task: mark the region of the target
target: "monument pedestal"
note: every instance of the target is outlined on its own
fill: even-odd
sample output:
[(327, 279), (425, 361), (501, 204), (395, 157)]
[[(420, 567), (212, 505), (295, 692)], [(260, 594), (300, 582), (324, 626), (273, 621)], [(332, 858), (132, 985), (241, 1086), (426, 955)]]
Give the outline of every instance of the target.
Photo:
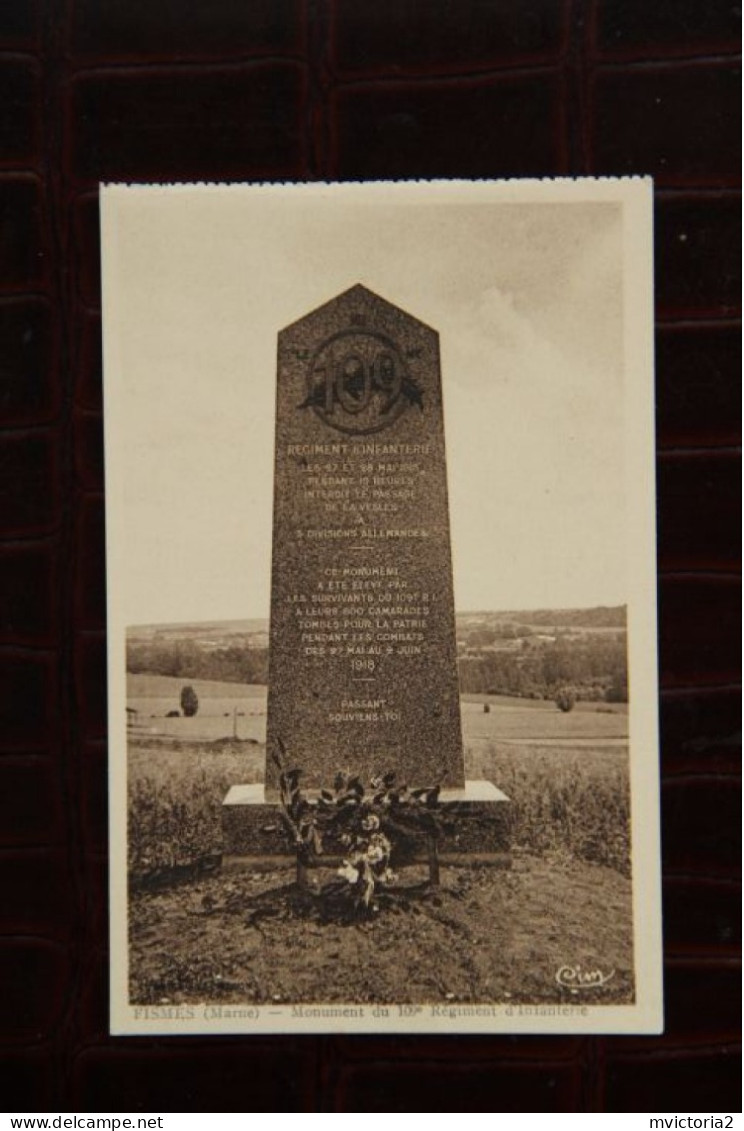
[[(440, 812), (449, 828), (438, 841), (438, 855), (441, 864), (480, 863), (504, 867), (510, 867), (510, 841), (508, 829), (508, 797), (488, 780), (467, 780), (464, 788), (444, 788), (440, 794)], [(232, 786), (224, 800), (222, 811), (223, 845), (223, 866), (244, 866), (256, 869), (276, 867), (283, 860), (294, 859), (294, 852), (276, 801), (266, 801), (263, 783)], [(428, 861), (428, 847), (424, 833), (412, 833), (404, 847), (406, 863)], [(318, 861), (319, 866), (337, 864), (343, 856), (343, 848), (330, 844)]]

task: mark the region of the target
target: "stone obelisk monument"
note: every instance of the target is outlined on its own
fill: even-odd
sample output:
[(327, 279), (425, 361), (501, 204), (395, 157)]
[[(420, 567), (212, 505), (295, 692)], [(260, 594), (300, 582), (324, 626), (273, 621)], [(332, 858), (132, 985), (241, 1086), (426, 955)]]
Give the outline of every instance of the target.
[[(364, 781), (394, 770), (399, 783), (419, 788), (441, 782), (444, 797), (484, 817), (493, 837), (506, 799), (490, 782), (465, 782), (460, 713), (438, 333), (363, 287), (357, 285), (280, 332), (278, 356), (266, 787), (235, 786), (224, 802), (226, 846), (229, 856), (255, 853), (258, 821), (246, 819), (246, 810), (271, 804), (277, 797), (277, 777), (272, 754), (282, 744), (288, 764), (300, 768), (306, 790), (330, 785), (339, 769), (359, 774)], [(487, 853), (502, 845), (461, 843), (456, 847)]]

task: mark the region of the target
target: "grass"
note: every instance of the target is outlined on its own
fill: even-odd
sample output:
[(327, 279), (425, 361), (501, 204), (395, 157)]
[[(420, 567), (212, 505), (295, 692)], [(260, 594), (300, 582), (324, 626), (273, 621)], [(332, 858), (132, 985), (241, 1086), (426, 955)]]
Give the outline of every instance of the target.
[[(625, 875), (630, 874), (628, 753), (622, 737), (628, 723), (625, 709), (602, 713), (588, 705), (565, 716), (551, 704), (499, 698), (491, 700), (492, 710), (485, 714), (480, 702), (463, 704), (467, 777), (491, 780), (510, 797), (511, 841), (519, 848), (542, 855), (559, 856), (605, 865)], [(223, 705), (228, 684), (214, 684), (219, 699), (203, 698), (204, 715), (189, 719), (158, 720), (158, 724), (179, 724), (182, 738), (136, 732), (130, 738), (129, 767), (129, 869), (134, 882), (169, 871), (198, 866), (221, 853), (221, 803), (231, 784), (262, 781), (266, 749), (254, 739), (240, 741), (244, 731), (238, 726), (238, 741), (226, 735), (232, 731), (233, 719), (211, 714), (215, 701)], [(149, 679), (153, 696), (163, 690), (161, 677), (137, 677), (136, 684)], [(254, 695), (237, 697), (236, 702), (252, 699), (258, 711), (262, 701)], [(216, 725), (204, 738), (204, 725), (214, 718)]]
[[(129, 732), (130, 998), (135, 1003), (422, 1002), (578, 1003), (576, 997), (555, 981), (562, 964), (613, 972), (608, 984), (577, 999), (592, 1005), (633, 1001), (632, 915), (629, 870), (629, 791), (625, 709), (599, 711), (586, 704), (563, 716), (553, 704), (498, 698), (485, 713), (480, 699), (462, 705), (467, 776), (491, 780), (509, 795), (514, 867), (508, 872), (479, 867), (443, 868), (440, 889), (421, 884), (426, 872), (416, 866), (401, 870), (401, 886), (379, 917), (349, 924), (328, 917), (322, 901), (296, 893), (290, 867), (263, 874), (250, 870), (203, 872), (221, 856), (221, 802), (231, 785), (263, 780), (265, 745), (231, 738), (232, 720), (215, 710), (215, 704), (254, 708), (260, 721), (265, 720), (265, 701), (237, 685), (216, 684), (208, 695), (193, 681), (201, 700), (196, 719), (157, 720), (181, 726), (181, 736)], [(153, 676), (146, 696), (137, 676), (138, 701), (159, 702), (184, 682)], [(218, 736), (207, 742), (198, 736), (200, 724), (212, 718)]]
[(135, 698), (166, 698), (178, 708), (182, 686), (191, 685), (200, 699), (222, 698), (241, 699), (266, 698), (266, 687), (262, 685), (231, 683), (220, 681), (167, 676), (145, 673), (131, 673), (127, 674), (127, 694), (128, 700)]
[[(266, 688), (262, 686), (204, 680), (194, 680), (156, 675), (128, 673), (127, 678), (127, 705), (138, 713), (128, 723), (130, 737), (154, 740), (164, 737), (186, 743), (211, 743), (223, 738), (234, 738), (262, 743), (266, 734)], [(193, 687), (199, 700), (198, 713), (189, 719), (180, 715), (180, 696), (182, 688), (187, 685)], [(179, 711), (178, 717), (167, 717), (170, 711)]]
[(223, 740), (207, 746), (162, 741), (154, 746), (146, 741), (134, 740), (129, 743), (128, 773), (128, 865), (130, 877), (135, 883), (146, 878), (166, 877), (183, 869), (197, 868), (220, 854), (222, 849), (221, 816), (222, 800), (232, 784), (260, 781), (263, 775), (264, 750), (254, 744)]
[(469, 760), (474, 776), (494, 781), (510, 798), (510, 825), (513, 845), (543, 856), (561, 855), (613, 868), (625, 876), (630, 876), (630, 794), (627, 750), (583, 747), (579, 753), (568, 753), (554, 746), (509, 747), (491, 743), (479, 747)]
[[(130, 903), (130, 998), (133, 1003), (162, 1005), (206, 1001), (224, 1003), (441, 1003), (445, 1008), (461, 1002), (603, 1004), (633, 1001), (633, 976), (630, 881), (614, 871), (584, 864), (559, 866), (537, 858), (518, 856), (510, 872), (487, 868), (443, 868), (441, 888), (431, 889), (422, 884), (425, 870), (413, 868), (397, 900), (374, 919), (346, 923), (324, 915), (322, 901), (298, 897), (291, 884), (292, 870), (267, 875), (245, 870), (216, 873), (175, 889), (136, 893)], [(580, 995), (559, 985), (555, 975), (565, 963), (610, 975), (607, 985)]]
[[(168, 737), (186, 742), (211, 742), (225, 736), (265, 742), (267, 688), (263, 686), (130, 673), (127, 677), (127, 703), (138, 712), (131, 734), (144, 738)], [(628, 739), (627, 704), (580, 703), (568, 714), (561, 713), (552, 701), (531, 700), (504, 696), (468, 695), (462, 697), (461, 710), (465, 740), (532, 742), (543, 739), (555, 744), (565, 744)], [(169, 711), (179, 710), (181, 688), (187, 684), (192, 685), (199, 699), (199, 710), (194, 718), (167, 717)]]
[[(464, 696), (461, 703), (464, 739), (510, 741), (549, 739), (553, 743), (563, 743), (627, 739), (628, 731), (627, 705), (608, 705), (600, 703), (578, 703), (570, 713), (561, 713), (553, 702), (493, 696)], [(490, 711), (484, 712), (484, 704), (488, 704)]]

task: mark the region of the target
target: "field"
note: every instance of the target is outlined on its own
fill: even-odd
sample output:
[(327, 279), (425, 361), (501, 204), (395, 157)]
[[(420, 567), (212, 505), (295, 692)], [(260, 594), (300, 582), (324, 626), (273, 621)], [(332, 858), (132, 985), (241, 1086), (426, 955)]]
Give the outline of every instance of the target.
[[(128, 673), (127, 678), (127, 701), (129, 708), (136, 712), (129, 726), (130, 736), (157, 738), (165, 736), (189, 742), (210, 742), (227, 737), (265, 742), (266, 724), (266, 688), (258, 685), (225, 683), (211, 680), (183, 679), (157, 675)], [(193, 687), (199, 700), (199, 709), (195, 717), (167, 717), (169, 711), (180, 711), (180, 690), (187, 685)]]
[(265, 765), (265, 688), (192, 680), (200, 708), (195, 718), (164, 718), (178, 703), (183, 680), (159, 676), (128, 676), (129, 703), (138, 713), (129, 731), (129, 850), (132, 1001), (505, 1001), (539, 1002), (567, 999), (553, 976), (561, 962), (600, 965), (616, 971), (596, 1000), (617, 1002), (633, 999), (626, 706), (582, 703), (565, 715), (550, 702), (470, 695), (462, 703), (467, 776), (491, 779), (511, 798), (512, 871), (473, 868), (443, 868), (441, 889), (426, 889), (416, 868), (406, 868), (396, 900), (377, 919), (353, 923), (325, 919), (316, 899), (297, 897), (288, 868), (269, 873), (219, 871), (221, 802), (231, 784), (261, 781)]
[[(230, 737), (266, 743), (266, 687), (255, 685), (130, 673), (127, 677), (127, 703), (137, 713), (130, 727), (130, 736), (140, 738), (168, 737), (187, 742), (209, 742)], [(567, 745), (573, 748), (588, 743), (627, 743), (627, 704), (578, 703), (568, 715), (558, 711), (553, 702), (497, 696), (464, 695), (461, 706), (465, 744), (474, 746), (484, 741), (531, 743), (539, 739), (550, 745)], [(195, 717), (167, 717), (169, 711), (179, 710), (181, 689), (187, 684), (193, 687), (199, 699), (199, 710)], [(491, 711), (483, 711), (486, 703)]]
[[(473, 695), (461, 703), (467, 777), (494, 781), (511, 799), (511, 833), (514, 845), (533, 852), (555, 851), (629, 873), (629, 797), (627, 755), (627, 709), (625, 705), (581, 704), (566, 714), (548, 702)], [(266, 688), (194, 680), (200, 706), (196, 717), (167, 718), (163, 709), (178, 701), (182, 681), (168, 677), (129, 675), (130, 705), (137, 706), (137, 722), (129, 730), (130, 875), (135, 883), (171, 869), (199, 868), (221, 853), (220, 802), (232, 784), (262, 781), (265, 760)]]

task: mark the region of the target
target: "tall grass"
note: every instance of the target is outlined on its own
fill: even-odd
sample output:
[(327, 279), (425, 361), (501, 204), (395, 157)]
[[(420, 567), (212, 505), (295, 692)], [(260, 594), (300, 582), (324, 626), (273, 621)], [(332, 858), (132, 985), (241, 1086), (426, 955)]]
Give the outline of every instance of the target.
[[(512, 845), (540, 856), (555, 855), (596, 863), (630, 875), (630, 800), (627, 750), (617, 749), (583, 748), (575, 754), (563, 748), (534, 745), (510, 746), (487, 741), (468, 753), (468, 776), (491, 780), (508, 795)], [(129, 763), (129, 873), (133, 883), (194, 868), (218, 856), (222, 852), (221, 809), (224, 796), (232, 784), (262, 780), (264, 748), (224, 742), (203, 745), (175, 744), (154, 747), (131, 745)]]
[(626, 875), (630, 875), (630, 794), (627, 750), (583, 750), (575, 754), (560, 749), (540, 746), (511, 748), (493, 743), (471, 760), (474, 773), (491, 780), (510, 797), (509, 816), (512, 845), (537, 854), (562, 853), (577, 859), (604, 865)]
[(221, 809), (224, 797), (232, 785), (257, 781), (259, 776), (257, 747), (253, 746), (246, 752), (239, 743), (224, 741), (200, 746), (178, 743), (153, 745), (130, 743), (128, 797), (128, 864), (130, 880), (136, 884), (148, 879), (162, 878), (209, 863), (222, 853)]

